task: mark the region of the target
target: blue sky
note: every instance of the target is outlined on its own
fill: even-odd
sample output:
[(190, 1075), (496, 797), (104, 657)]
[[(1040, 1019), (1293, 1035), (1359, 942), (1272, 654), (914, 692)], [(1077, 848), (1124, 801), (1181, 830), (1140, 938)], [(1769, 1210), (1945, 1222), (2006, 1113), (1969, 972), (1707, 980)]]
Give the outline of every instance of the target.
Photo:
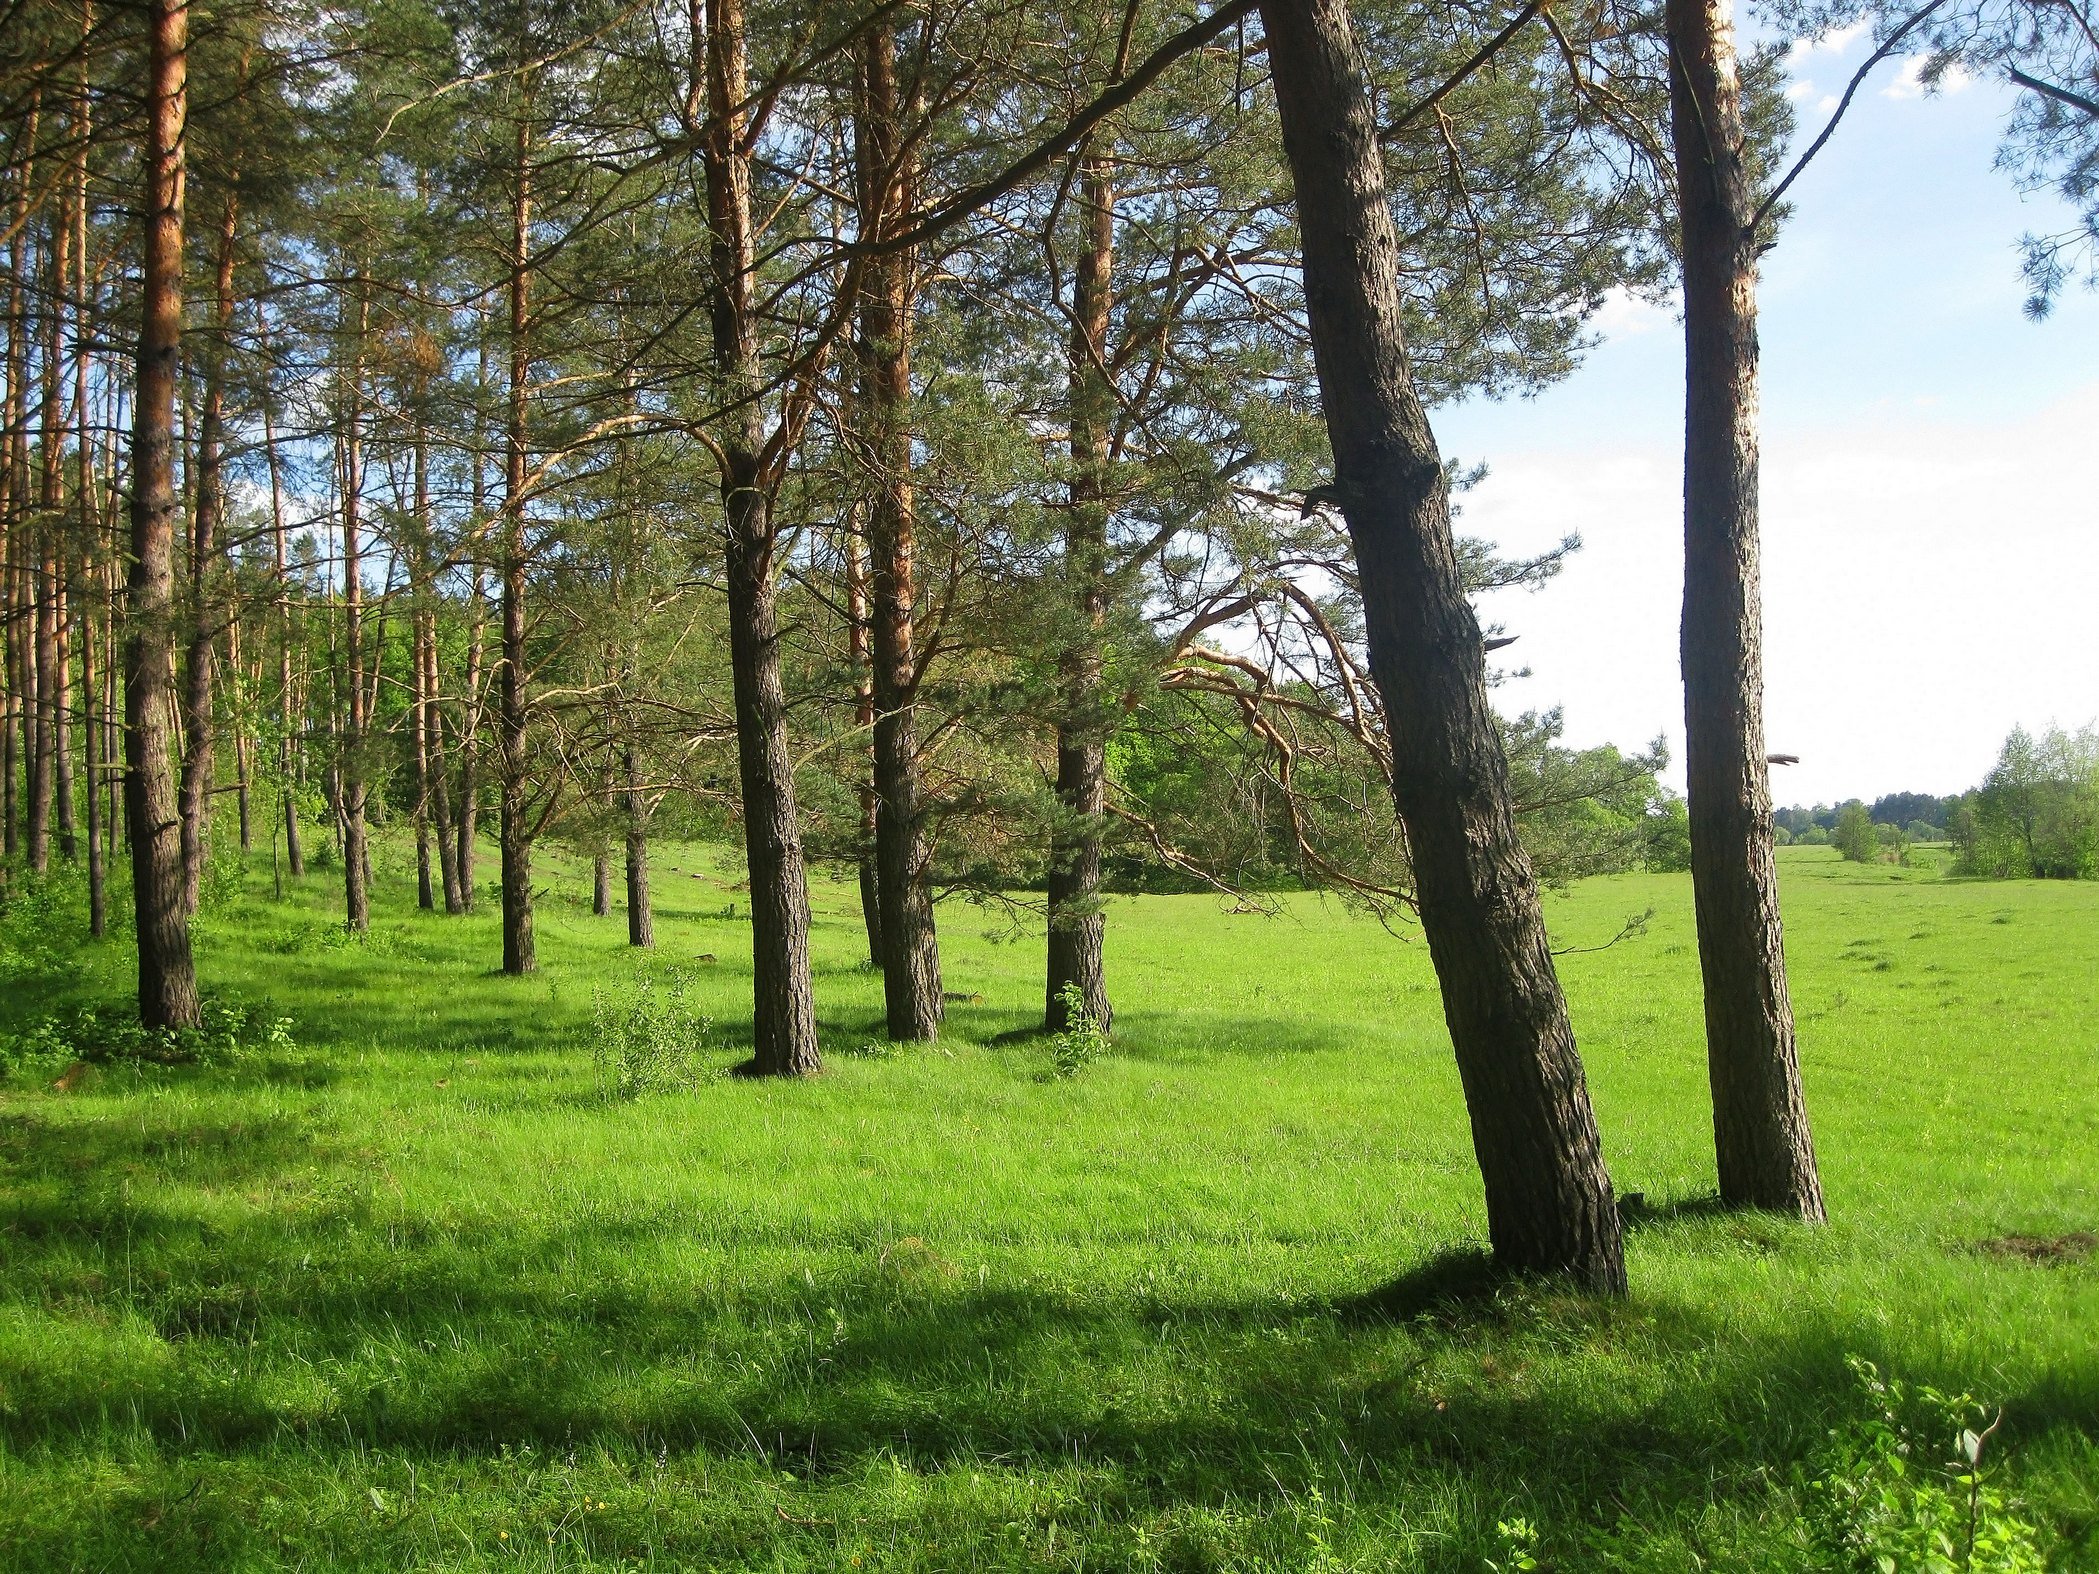
[[(1914, 63), (1883, 62), (1835, 137), (1793, 189), (1794, 217), (1765, 263), (1761, 307), (1767, 723), (1771, 748), (1803, 759), (1773, 774), (1779, 804), (1910, 790), (1957, 791), (1978, 781), (2010, 726), (2081, 725), (2099, 715), (2099, 297), (2075, 290), (2040, 324), (2025, 319), (2016, 245), (2022, 233), (2064, 226), (2069, 211), (2050, 195), (2025, 196), (1992, 164), (2010, 96), (1980, 80), (1926, 97), (1914, 87)], [(1614, 301), (1600, 324), (1605, 339), (1574, 378), (1528, 401), (1471, 401), (1436, 412), (1436, 431), (1449, 454), (1489, 464), (1490, 478), (1464, 499), (1460, 528), (1524, 551), (1579, 530), (1586, 548), (1543, 593), (1502, 595), (1483, 610), (1523, 638), (1511, 652), (1533, 671), (1501, 691), (1503, 708), (1564, 707), (1569, 741), (1639, 743), (1663, 733), (1680, 756), (1682, 729), (1676, 646), (1681, 567), (1681, 332), (1672, 310)], [(1803, 145), (1871, 46), (1859, 35), (1795, 52), (1792, 67)]]

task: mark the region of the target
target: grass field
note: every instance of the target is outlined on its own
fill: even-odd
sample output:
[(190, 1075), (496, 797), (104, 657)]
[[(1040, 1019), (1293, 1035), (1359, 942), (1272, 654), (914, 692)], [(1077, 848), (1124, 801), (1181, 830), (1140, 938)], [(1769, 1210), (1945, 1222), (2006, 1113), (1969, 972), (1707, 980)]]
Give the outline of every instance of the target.
[[(717, 1070), (748, 1054), (747, 909), (719, 850), (658, 850), (658, 954), (630, 954), (621, 921), (588, 914), (586, 868), (544, 857), (538, 977), (500, 978), (495, 918), (417, 915), (398, 846), (385, 847), (371, 944), (340, 945), (329, 877), (272, 901), (266, 865), (199, 925), (206, 987), (274, 1002), (298, 1046), (207, 1069), (107, 1068), (62, 1092), (41, 1063), (0, 1084), (0, 1566), (16, 1570), (231, 1568), (1237, 1569), (1808, 1568), (1818, 1460), (1870, 1407), (1846, 1357), (2004, 1409), (1995, 1476), (2058, 1569), (2099, 1568), (2099, 1265), (2059, 1238), (2099, 1228), (2099, 885), (1977, 884), (1790, 849), (1782, 873), (1804, 1063), (1833, 1220), (1823, 1231), (1716, 1213), (1687, 879), (1603, 878), (1547, 900), (1558, 943), (1592, 947), (1651, 906), (1645, 934), (1562, 962), (1617, 1187), (1646, 1194), (1630, 1240), (1631, 1300), (1600, 1306), (1540, 1286), (1479, 1287), (1480, 1191), (1425, 947), (1309, 897), (1268, 918), (1193, 897), (1118, 900), (1109, 919), (1114, 1052), (1060, 1080), (1041, 1041), (999, 1038), (1039, 1017), (1040, 945), (983, 908), (941, 909), (952, 1037), (938, 1048), (879, 1052), (879, 980), (863, 970), (849, 887), (818, 884), (817, 988), (829, 1070), (801, 1086), (709, 1077), (692, 1089), (619, 1098), (592, 1052), (594, 1003), (629, 1000), (638, 971), (685, 974)], [(15, 907), (0, 955), (0, 1034), (126, 985), (131, 956)]]

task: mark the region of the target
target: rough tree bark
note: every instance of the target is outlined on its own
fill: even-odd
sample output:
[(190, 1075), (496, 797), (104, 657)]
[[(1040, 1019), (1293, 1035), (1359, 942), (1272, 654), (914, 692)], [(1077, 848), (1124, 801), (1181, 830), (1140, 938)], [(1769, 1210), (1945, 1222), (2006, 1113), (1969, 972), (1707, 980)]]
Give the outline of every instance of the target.
[(847, 602), (849, 654), (855, 680), (856, 705), (855, 720), (860, 737), (869, 741), (862, 750), (862, 776), (857, 785), (858, 813), (856, 857), (860, 903), (870, 963), (879, 970), (885, 959), (875, 841), (878, 803), (872, 776), (872, 738), (875, 710), (869, 635), (869, 612), (865, 542), (861, 520), (856, 516), (843, 532)]
[(198, 423), (190, 552), (190, 628), (183, 709), (184, 745), (179, 791), (185, 908), (196, 912), (204, 864), (208, 858), (213, 787), (216, 771), (214, 697), (219, 541), (225, 509), (223, 465), (224, 383), (233, 310), (233, 286), (238, 215), (237, 172), (231, 175), (217, 239), (212, 328), (206, 349), (202, 398)]
[(1490, 1237), (1497, 1260), (1510, 1269), (1561, 1272), (1594, 1291), (1623, 1293), (1622, 1232), (1566, 1008), (1552, 962), (1531, 867), (1516, 834), (1508, 798), (1506, 760), (1487, 696), (1481, 633), (1462, 590), (1453, 546), (1443, 465), (1414, 384), (1402, 330), (1396, 230), (1389, 210), (1366, 76), (1346, 0), (1265, 0), (1261, 7), (1285, 147), (1296, 187), (1309, 324), (1336, 468), (1335, 489), (1358, 559), (1372, 669), (1393, 731), (1394, 795), (1411, 851), (1419, 912), (1437, 971), (1485, 1186)]
[(1069, 446), (1072, 471), (1066, 508), (1064, 564), (1074, 635), (1059, 660), (1063, 710), (1057, 721), (1057, 817), (1053, 826), (1047, 885), (1048, 919), (1045, 1026), (1060, 1032), (1072, 1026), (1069, 1004), (1074, 992), (1085, 1015), (1105, 1030), (1113, 1021), (1104, 970), (1104, 915), (1101, 910), (1102, 820), (1106, 807), (1105, 742), (1107, 719), (1102, 688), (1101, 626), (1106, 607), (1108, 492), (1106, 472), (1116, 400), (1107, 374), (1115, 216), (1112, 163), (1089, 147), (1079, 152), (1078, 204), (1083, 242), (1074, 270), (1072, 322), (1068, 359)]
[(779, 647), (771, 490), (762, 460), (765, 442), (754, 318), (754, 241), (750, 208), (749, 93), (743, 0), (695, 0), (695, 44), (701, 53), (707, 116), (701, 151), (706, 177), (710, 240), (709, 315), (719, 397), (728, 411), (715, 430), (725, 525), (726, 590), (754, 949), (754, 1075), (805, 1075), (820, 1069), (809, 958), (809, 912)]
[(175, 404), (182, 321), (183, 214), (188, 0), (147, 0), (148, 65), (145, 142), (142, 150), (144, 239), (141, 262), (141, 332), (137, 352), (132, 453), (131, 566), (126, 598), (125, 699), (126, 818), (131, 842), (141, 1020), (148, 1027), (192, 1027), (199, 1021), (199, 1002), (183, 896), (178, 804), (169, 756), (173, 642), (173, 548), (177, 501), (174, 480)]
[[(929, 879), (930, 851), (915, 718), (918, 675), (914, 645), (915, 494), (911, 476), (911, 348), (916, 252), (903, 249), (881, 252), (865, 267), (857, 310), (858, 412), (867, 497), (877, 893), (880, 906), (887, 1035), (898, 1041), (936, 1039), (943, 1015), (939, 955)], [(904, 143), (893, 30), (881, 25), (868, 29), (857, 52), (859, 103), (854, 126), (857, 200), (863, 237), (885, 240), (908, 224), (916, 201), (912, 154)]]
[(521, 110), (516, 130), (513, 205), (513, 243), (509, 289), (509, 358), (501, 553), (501, 662), (498, 717), (503, 972), (520, 976), (537, 970), (531, 889), (531, 837), (526, 799), (527, 660), (525, 599), (527, 586), (526, 497), (529, 354), (529, 275), (531, 206), (529, 121)]
[(1724, 1202), (1822, 1220), (1825, 1211), (1800, 1076), (1783, 950), (1762, 708), (1757, 409), (1756, 242), (1751, 229), (1754, 205), (1744, 164), (1738, 78), (1727, 0), (1668, 0), (1664, 14), (1671, 50), (1672, 128), (1680, 197), (1685, 290), (1685, 581), (1681, 643), (1686, 702), (1686, 758), (1692, 865), (1720, 1193)]
[(362, 414), (363, 359), (370, 301), (360, 274), (355, 283), (357, 320), (351, 341), (345, 379), (341, 439), (341, 510), (347, 698), (338, 757), (338, 776), (344, 849), (346, 925), (354, 933), (369, 929), (367, 791), (362, 753), (366, 723), (363, 647), (363, 590), (361, 578), (361, 495), (363, 479)]
[(640, 774), (638, 754), (630, 738), (623, 748), (625, 843), (625, 885), (630, 947), (652, 948), (654, 941), (647, 844), (647, 806)]

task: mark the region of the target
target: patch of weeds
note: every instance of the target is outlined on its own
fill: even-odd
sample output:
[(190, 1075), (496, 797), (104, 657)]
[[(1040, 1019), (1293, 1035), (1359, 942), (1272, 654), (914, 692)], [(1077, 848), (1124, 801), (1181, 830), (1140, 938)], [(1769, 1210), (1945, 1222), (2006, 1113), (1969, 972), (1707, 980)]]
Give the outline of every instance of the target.
[(1832, 1431), (1805, 1484), (1805, 1539), (1811, 1561), (1802, 1566), (1829, 1574), (1940, 1574), (2040, 1574), (2046, 1565), (2033, 1524), (2019, 1514), (2016, 1503), (1990, 1482), (1984, 1456), (2000, 1422), (1967, 1394), (1947, 1395), (1929, 1387), (1908, 1388), (1863, 1359), (1849, 1359), (1866, 1399), (1865, 1412)]
[(296, 1050), (291, 1018), (279, 1016), (268, 1003), (211, 993), (201, 1000), (199, 1025), (192, 1028), (148, 1028), (141, 1023), (131, 1003), (107, 1003), (82, 1007), (66, 1016), (46, 1016), (29, 1029), (0, 1042), (0, 1074), (39, 1064), (59, 1064), (226, 1067)]
[(703, 1057), (712, 1020), (699, 1013), (692, 1001), (690, 975), (674, 968), (659, 977), (650, 973), (638, 974), (630, 992), (619, 996), (597, 987), (592, 990), (593, 1058), (600, 1090), (608, 1097), (631, 1099), (654, 1093), (691, 1091), (710, 1077)]
[(1067, 982), (1059, 993), (1068, 1026), (1050, 1038), (1052, 1076), (1059, 1079), (1073, 1077), (1106, 1053), (1110, 1046), (1109, 1034), (1098, 1018), (1086, 1010), (1083, 992), (1076, 982)]
[(344, 923), (309, 916), (287, 926), (261, 942), (261, 950), (280, 955), (312, 954), (356, 950), (371, 955), (385, 955), (395, 951), (399, 935), (393, 930), (352, 931)]
[(898, 1058), (904, 1053), (904, 1045), (884, 1040), (869, 1039), (843, 1051), (849, 1057), (873, 1060), (888, 1060)]

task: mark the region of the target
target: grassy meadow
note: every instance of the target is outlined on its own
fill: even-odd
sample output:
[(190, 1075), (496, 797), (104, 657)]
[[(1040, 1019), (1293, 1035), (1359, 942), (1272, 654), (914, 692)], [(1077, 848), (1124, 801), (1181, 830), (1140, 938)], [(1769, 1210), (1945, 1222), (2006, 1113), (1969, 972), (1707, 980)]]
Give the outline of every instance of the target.
[[(657, 849), (657, 953), (629, 952), (622, 919), (589, 914), (587, 864), (543, 853), (539, 975), (501, 978), (496, 918), (417, 914), (403, 846), (384, 843), (371, 940), (344, 945), (332, 871), (275, 899), (265, 859), (199, 920), (204, 983), (291, 1018), (293, 1045), (202, 1068), (20, 1066), (0, 1088), (0, 1568), (55, 1569), (1752, 1570), (1806, 1568), (1818, 1458), (1870, 1405), (1848, 1359), (2003, 1410), (1991, 1481), (2035, 1527), (2052, 1569), (2099, 1568), (2099, 1266), (2073, 1237), (2099, 1228), (2099, 884), (1977, 883), (1790, 848), (1782, 877), (1806, 1077), (1833, 1221), (1822, 1231), (1715, 1212), (1688, 877), (1601, 878), (1547, 899), (1558, 944), (1595, 948), (1651, 907), (1644, 933), (1561, 959), (1616, 1184), (1635, 1193), (1628, 1302), (1601, 1306), (1540, 1285), (1482, 1284), (1480, 1189), (1425, 946), (1313, 897), (1266, 917), (1199, 896), (1117, 899), (1109, 914), (1114, 1050), (1066, 1079), (1039, 1038), (1040, 940), (988, 907), (941, 907), (951, 1037), (933, 1049), (880, 1045), (880, 979), (865, 970), (852, 886), (817, 880), (817, 984), (828, 1071), (799, 1086), (706, 1076), (689, 1088), (621, 1097), (593, 1024), (631, 1009), (641, 973), (706, 1017), (705, 1071), (748, 1055), (748, 909), (723, 849)], [(0, 934), (0, 1036), (128, 986), (129, 946), (87, 943), (76, 907), (17, 903)]]

